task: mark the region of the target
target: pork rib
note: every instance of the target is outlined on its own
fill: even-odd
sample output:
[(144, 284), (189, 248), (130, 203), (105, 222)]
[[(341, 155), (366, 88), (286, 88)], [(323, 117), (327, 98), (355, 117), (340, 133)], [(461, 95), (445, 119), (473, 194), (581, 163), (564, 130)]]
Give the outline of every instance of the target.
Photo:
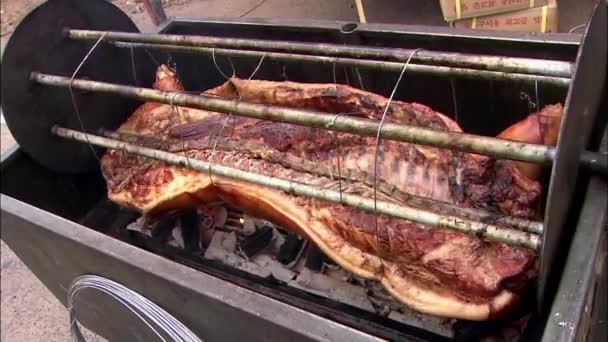
[[(253, 215), (273, 221), (310, 239), (341, 266), (362, 277), (378, 280), (400, 301), (420, 311), (441, 316), (473, 320), (484, 320), (501, 315), (518, 301), (518, 291), (535, 275), (535, 253), (524, 248), (488, 241), (448, 229), (430, 228), (414, 222), (373, 214), (323, 201), (295, 196), (279, 191), (126, 154), (110, 149), (102, 159), (102, 170), (108, 185), (109, 198), (118, 203), (139, 209), (152, 219), (165, 212), (198, 206), (211, 201), (223, 200)], [(228, 118), (224, 114), (146, 102), (118, 130), (122, 133), (148, 136), (164, 149), (236, 168), (369, 197), (373, 197), (374, 138), (236, 116)], [(467, 207), (484, 208), (499, 214), (533, 218), (541, 193), (540, 184), (519, 170), (530, 166), (473, 154), (383, 140), (379, 154), (378, 195), (380, 199), (421, 207), (419, 203), (399, 194), (412, 194)], [(326, 111), (378, 119), (388, 101), (384, 97), (343, 85), (243, 80), (232, 78), (224, 84), (204, 93), (209, 96), (218, 96), (252, 102)], [(389, 121), (433, 128), (439, 130), (461, 131), (455, 122), (423, 105), (392, 101), (388, 115)], [(160, 66), (154, 87), (163, 90), (183, 90), (173, 71), (165, 66)], [(559, 119), (562, 109), (560, 104), (545, 107), (538, 115)], [(522, 130), (512, 129), (503, 133), (503, 138), (520, 138)], [(556, 125), (550, 120), (538, 120), (546, 133)]]

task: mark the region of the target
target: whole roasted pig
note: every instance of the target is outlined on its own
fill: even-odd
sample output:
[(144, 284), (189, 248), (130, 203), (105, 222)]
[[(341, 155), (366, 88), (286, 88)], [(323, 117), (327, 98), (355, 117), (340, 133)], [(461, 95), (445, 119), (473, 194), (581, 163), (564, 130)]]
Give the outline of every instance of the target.
[[(438, 228), (367, 212), (319, 200), (295, 196), (276, 190), (127, 154), (117, 150), (109, 150), (102, 159), (102, 170), (108, 186), (109, 198), (117, 203), (139, 209), (152, 219), (166, 212), (199, 206), (207, 202), (222, 200), (252, 215), (272, 221), (307, 237), (344, 268), (362, 277), (379, 280), (394, 297), (417, 310), (434, 315), (473, 320), (486, 320), (503, 314), (518, 301), (518, 293), (536, 276), (535, 253), (523, 247), (488, 241), (453, 230)], [(149, 137), (141, 142), (193, 158), (366, 197), (373, 198), (373, 171), (376, 149), (375, 138), (217, 113), (154, 103), (145, 103), (119, 128), (120, 133)], [(532, 165), (425, 146), (383, 140), (378, 156), (377, 199), (421, 207), (414, 199), (419, 196), (468, 208), (482, 208), (496, 214), (530, 218), (536, 217), (542, 188), (536, 179), (539, 170)], [(388, 100), (382, 96), (343, 85), (261, 81), (233, 78), (204, 94), (208, 96), (216, 96), (250, 102), (322, 111), (379, 120)], [(499, 137), (529, 142), (555, 144), (563, 106), (557, 104), (548, 106), (504, 131)], [(460, 127), (451, 119), (421, 104), (391, 101), (386, 121), (460, 133)], [(154, 88), (173, 91), (184, 90), (174, 72), (166, 66), (160, 66)]]

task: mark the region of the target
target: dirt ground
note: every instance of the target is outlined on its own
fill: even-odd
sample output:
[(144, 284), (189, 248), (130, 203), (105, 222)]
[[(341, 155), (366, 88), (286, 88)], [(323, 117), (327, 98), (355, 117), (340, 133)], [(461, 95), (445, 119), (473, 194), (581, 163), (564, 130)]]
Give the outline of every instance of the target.
[[(38, 3), (40, 3), (40, 0), (3, 0), (0, 2), (1, 30), (1, 35), (5, 36), (11, 33), (14, 26), (18, 23), (19, 19)], [(112, 0), (112, 2), (129, 14), (138, 14), (144, 12), (142, 0)], [(163, 0), (162, 2), (166, 10), (168, 10), (177, 6), (186, 6), (197, 0)]]

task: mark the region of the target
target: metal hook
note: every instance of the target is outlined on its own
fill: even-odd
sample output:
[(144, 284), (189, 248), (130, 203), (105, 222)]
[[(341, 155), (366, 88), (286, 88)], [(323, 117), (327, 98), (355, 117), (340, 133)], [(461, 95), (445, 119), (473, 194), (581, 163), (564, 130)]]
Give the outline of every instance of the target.
[(535, 109), (536, 109), (536, 102), (532, 100), (531, 96), (528, 93), (524, 92), (520, 92), (520, 97), (522, 100), (527, 102), (529, 112)]
[[(222, 70), (217, 63), (215, 55), (215, 48), (212, 48), (212, 60), (216, 68), (221, 75), (227, 80), (231, 79), (222, 71)], [(235, 75), (235, 71), (234, 66), (231, 61), (229, 57), (228, 59), (232, 68), (233, 73), (232, 77), (236, 76)]]

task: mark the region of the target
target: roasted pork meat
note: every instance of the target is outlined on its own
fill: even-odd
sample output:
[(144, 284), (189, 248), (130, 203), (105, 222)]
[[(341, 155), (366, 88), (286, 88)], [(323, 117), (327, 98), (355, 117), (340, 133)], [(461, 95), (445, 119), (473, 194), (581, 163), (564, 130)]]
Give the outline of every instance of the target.
[[(102, 172), (107, 182), (109, 198), (117, 203), (139, 209), (151, 220), (170, 212), (221, 200), (241, 209), (251, 215), (266, 219), (298, 233), (312, 241), (341, 266), (359, 276), (380, 281), (391, 294), (404, 303), (422, 312), (454, 318), (484, 320), (502, 315), (518, 301), (518, 293), (536, 276), (535, 253), (523, 247), (488, 241), (452, 230), (428, 226), (313, 199), (296, 196), (272, 189), (127, 154), (117, 150), (109, 150), (102, 159)], [(146, 102), (118, 129), (120, 133), (139, 137), (141, 143), (187, 156), (245, 170), (373, 198), (373, 169), (376, 150), (375, 138), (174, 106)], [(541, 193), (535, 166), (473, 154), (393, 141), (382, 141), (378, 156), (377, 195), (381, 200), (422, 207), (414, 198), (420, 196), (469, 208), (482, 208), (496, 214), (532, 218), (536, 217)], [(387, 103), (387, 99), (382, 96), (343, 85), (232, 79), (203, 94), (257, 103), (323, 111), (379, 120)], [(504, 131), (500, 137), (520, 141), (555, 143), (563, 106), (557, 104), (548, 106)], [(386, 121), (460, 133), (460, 127), (453, 120), (421, 104), (391, 101)], [(179, 92), (183, 88), (172, 69), (161, 65), (154, 88)], [(435, 210), (426, 203), (422, 209)]]

